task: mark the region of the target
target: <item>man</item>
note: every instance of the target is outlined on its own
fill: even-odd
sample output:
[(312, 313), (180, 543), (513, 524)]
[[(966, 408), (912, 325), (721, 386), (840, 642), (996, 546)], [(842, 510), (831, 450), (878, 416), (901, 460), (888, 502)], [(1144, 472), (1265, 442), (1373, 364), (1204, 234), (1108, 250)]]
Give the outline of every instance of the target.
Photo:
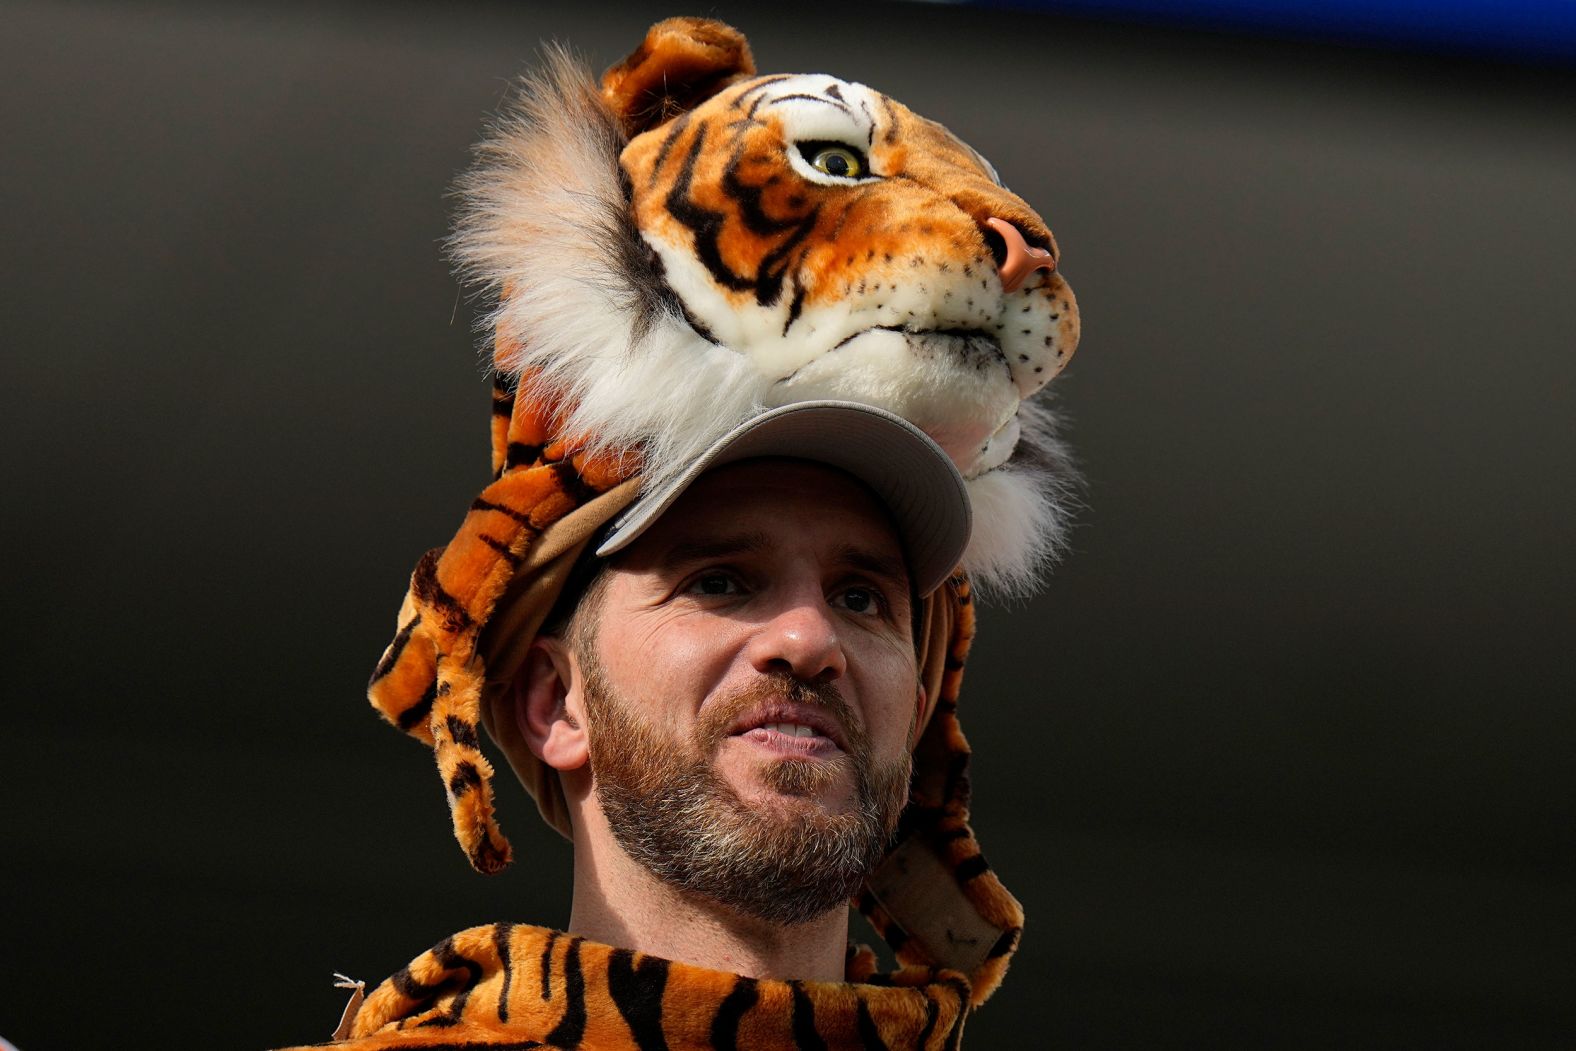
[[(911, 803), (938, 772), (959, 772), (967, 755), (945, 750), (935, 730), (956, 731), (936, 707), (956, 618), (940, 601), (958, 594), (951, 573), (969, 540), (971, 513), (963, 482), (948, 456), (917, 428), (884, 411), (852, 403), (799, 403), (760, 415), (726, 435), (675, 480), (634, 500), (617, 486), (544, 531), (536, 547), (561, 554), (523, 566), (496, 619), (501, 624), (546, 623), (538, 630), (496, 632), (482, 648), (492, 665), (518, 664), (505, 688), (492, 690), (489, 729), (548, 817), (574, 844), (574, 899), (567, 933), (505, 922), (462, 932), (440, 943), (348, 1009), (337, 1036), (356, 1049), (409, 1046), (601, 1048), (954, 1047), (983, 983), (993, 985), (1017, 934), (958, 888), (1000, 886), (982, 865), (954, 886), (931, 839), (972, 845), (962, 808), (946, 801), (933, 809), (959, 831), (942, 836)], [(847, 947), (848, 903), (853, 896), (910, 965), (881, 977), (872, 953)], [(930, 753), (929, 774), (914, 771), (914, 749)]]
[[(567, 797), (575, 854), (575, 893), (569, 930), (595, 940), (749, 976), (837, 981), (843, 977), (849, 898), (879, 861), (907, 798), (912, 742), (926, 695), (919, 683), (914, 633), (915, 595), (929, 595), (960, 556), (968, 531), (968, 505), (951, 462), (916, 430), (860, 406), (793, 407), (756, 422), (722, 443), (710, 469), (677, 495), (656, 493), (643, 506), (673, 501), (658, 518), (620, 529), (602, 548), (612, 559), (581, 597), (564, 631), (537, 639), (522, 670), (516, 715), (532, 755), (559, 773)], [(899, 474), (869, 450), (870, 441), (817, 448), (771, 432), (812, 415), (858, 425), (917, 447)], [(898, 484), (928, 497), (923, 512), (901, 520), (877, 492), (893, 494)], [(804, 459), (733, 458), (740, 445)]]
[[(973, 626), (971, 578), (1010, 592), (1030, 587), (1062, 530), (1063, 461), (1049, 414), (1030, 403), (1077, 346), (1079, 317), (1046, 222), (964, 141), (867, 86), (820, 74), (758, 75), (743, 34), (716, 21), (667, 19), (599, 79), (560, 52), (523, 85), (465, 178), (454, 254), (493, 302), (493, 474), (451, 541), (421, 558), (368, 696), (381, 715), (434, 750), (457, 840), (478, 872), (500, 872), (514, 857), (497, 819), (484, 727), (550, 824), (575, 845), (574, 906), (567, 933), (506, 922), (460, 932), (423, 954), (350, 1009), (337, 1035), (361, 1049), (401, 1046), (603, 1048), (956, 1047), (966, 1015), (998, 986), (1022, 930), (1022, 910), (986, 865), (968, 822), (968, 752), (955, 709)], [(848, 903), (861, 910), (896, 959), (884, 974), (871, 950), (846, 948)], [(970, 500), (986, 510), (970, 541)]]

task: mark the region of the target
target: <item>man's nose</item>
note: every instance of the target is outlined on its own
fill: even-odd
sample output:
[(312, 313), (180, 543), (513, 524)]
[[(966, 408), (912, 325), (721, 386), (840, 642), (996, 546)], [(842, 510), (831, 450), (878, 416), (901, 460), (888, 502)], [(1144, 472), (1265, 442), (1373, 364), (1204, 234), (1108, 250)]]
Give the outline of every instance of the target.
[(787, 673), (805, 682), (830, 682), (842, 677), (846, 670), (846, 658), (837, 626), (821, 597), (817, 595), (787, 602), (776, 612), (751, 641), (748, 658), (759, 673)]

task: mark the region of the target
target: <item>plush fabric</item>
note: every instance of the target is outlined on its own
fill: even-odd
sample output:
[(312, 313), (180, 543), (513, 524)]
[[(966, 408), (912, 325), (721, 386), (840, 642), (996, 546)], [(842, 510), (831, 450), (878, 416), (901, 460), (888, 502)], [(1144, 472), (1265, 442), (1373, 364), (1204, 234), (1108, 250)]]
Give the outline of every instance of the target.
[[(508, 713), (507, 686), (576, 558), (595, 529), (744, 418), (777, 404), (827, 397), (871, 403), (901, 414), (938, 440), (964, 472), (975, 511), (975, 535), (960, 571), (924, 604), (921, 666), (930, 706), (917, 741), (911, 796), (892, 849), (855, 900), (906, 969), (960, 975), (968, 1005), (980, 1004), (999, 983), (1022, 930), (1022, 909), (989, 868), (969, 826), (968, 746), (957, 720), (958, 689), (974, 630), (973, 579), (1010, 591), (1029, 587), (1059, 542), (1069, 472), (1049, 413), (1032, 398), (1065, 363), (1078, 342), (1078, 313), (1048, 226), (965, 142), (869, 87), (821, 75), (757, 76), (749, 46), (736, 30), (708, 20), (672, 19), (654, 26), (640, 47), (598, 82), (564, 53), (552, 53), (480, 147), (478, 164), (462, 184), (464, 208), (453, 246), (462, 269), (498, 302), (489, 320), (496, 373), (492, 422), (493, 480), (472, 504), (453, 539), (418, 562), (391, 642), (368, 689), (382, 716), (433, 750), (459, 842), (478, 872), (499, 872), (513, 855), (494, 815), (493, 774), (477, 729), (485, 725), (551, 825), (568, 830), (558, 781), (526, 750)], [(1037, 252), (1037, 267), (1003, 285), (996, 268), (1006, 255), (988, 220), (1005, 220)]]
[(348, 1020), (346, 1038), (332, 1045), (350, 1051), (400, 1048), (453, 1049), (579, 1049), (583, 1051), (734, 1051), (874, 1049), (938, 1051), (957, 1047), (967, 1015), (968, 989), (959, 974), (911, 967), (890, 976), (872, 976), (869, 950), (849, 952), (846, 983), (753, 979), (670, 961), (533, 926), (496, 924), (462, 931), (422, 954), (371, 992)]
[[(498, 370), (566, 401), (566, 427), (596, 451), (640, 451), (650, 482), (683, 469), (701, 449), (762, 408), (824, 398), (858, 401), (893, 411), (931, 435), (957, 462), (978, 515), (963, 569), (996, 593), (1029, 591), (1064, 533), (1067, 469), (1041, 390), (1072, 356), (1080, 335), (1077, 303), (1060, 270), (1039, 270), (1009, 290), (996, 269), (1009, 249), (990, 221), (1004, 221), (1060, 268), (1060, 252), (1043, 217), (1003, 185), (994, 167), (958, 137), (869, 86), (821, 74), (758, 76), (743, 36), (717, 22), (674, 18), (653, 28), (637, 51), (598, 80), (561, 52), (525, 81), (478, 150), (478, 162), (461, 183), (461, 210), (452, 248), (465, 276), (498, 306), (488, 318)], [(853, 161), (852, 176), (821, 171), (815, 160), (829, 149)]]

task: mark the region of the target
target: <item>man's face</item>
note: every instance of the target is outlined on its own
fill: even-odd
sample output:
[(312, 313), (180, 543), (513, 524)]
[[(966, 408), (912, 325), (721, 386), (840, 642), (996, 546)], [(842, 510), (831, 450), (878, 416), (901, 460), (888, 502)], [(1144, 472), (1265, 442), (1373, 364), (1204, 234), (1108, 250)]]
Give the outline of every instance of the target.
[(809, 919), (841, 903), (880, 857), (907, 796), (911, 735), (919, 701), (907, 573), (900, 546), (884, 510), (862, 486), (836, 470), (797, 461), (770, 460), (731, 465), (703, 477), (609, 569), (593, 623), (578, 647), (595, 793), (622, 847), (663, 879), (760, 918), (789, 923)]

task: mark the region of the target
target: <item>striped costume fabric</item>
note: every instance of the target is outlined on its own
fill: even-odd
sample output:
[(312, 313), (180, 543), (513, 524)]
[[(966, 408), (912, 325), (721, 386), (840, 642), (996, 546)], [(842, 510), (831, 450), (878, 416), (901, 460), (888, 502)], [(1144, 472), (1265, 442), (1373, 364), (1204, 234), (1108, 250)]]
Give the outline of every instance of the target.
[(584, 1051), (791, 1051), (795, 1049), (941, 1051), (958, 1047), (967, 1015), (967, 979), (956, 973), (912, 967), (884, 977), (866, 974), (873, 962), (868, 950), (850, 951), (848, 983), (750, 979), (616, 948), (536, 926), (496, 924), (468, 929), (443, 940), (370, 992), (349, 1021), (347, 1038), (334, 1045), (352, 1051), (401, 1048), (450, 1049), (580, 1049)]
[(552, 402), (516, 398), (511, 384), (495, 383), (493, 410), (494, 481), (474, 500), (452, 542), (421, 557), (401, 609), (399, 630), (375, 669), (368, 689), (371, 702), (393, 724), (432, 747), (451, 807), (455, 833), (473, 866), (482, 873), (500, 872), (511, 860), (511, 849), (493, 817), (492, 766), (480, 747), (481, 695), (485, 670), (477, 649), (480, 633), (530, 545), (570, 511), (631, 477), (636, 463), (631, 457), (589, 455), (557, 433), (560, 412)]

